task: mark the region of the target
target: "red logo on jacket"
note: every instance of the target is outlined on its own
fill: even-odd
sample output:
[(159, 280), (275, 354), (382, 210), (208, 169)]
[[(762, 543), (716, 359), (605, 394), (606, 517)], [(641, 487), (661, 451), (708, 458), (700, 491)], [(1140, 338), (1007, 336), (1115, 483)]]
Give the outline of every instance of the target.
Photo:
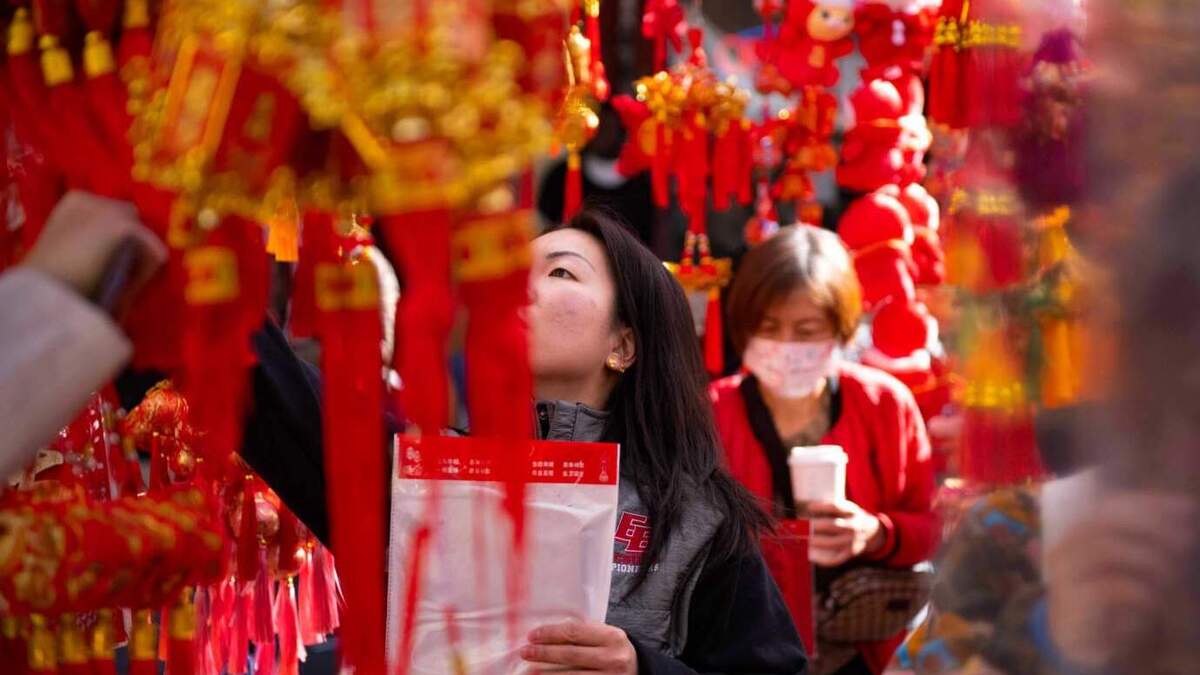
[(639, 565), (642, 557), (649, 545), (650, 537), (650, 530), (647, 516), (641, 514), (626, 512), (622, 512), (616, 528), (614, 541), (624, 545), (624, 551), (614, 553), (614, 563), (628, 565)]

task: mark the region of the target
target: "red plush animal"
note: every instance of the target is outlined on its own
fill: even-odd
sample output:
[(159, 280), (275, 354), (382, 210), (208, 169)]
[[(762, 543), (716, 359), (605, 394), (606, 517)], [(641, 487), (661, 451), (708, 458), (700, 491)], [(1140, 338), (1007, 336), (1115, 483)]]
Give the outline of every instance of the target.
[(906, 304), (915, 298), (914, 278), (915, 271), (910, 250), (913, 240), (913, 232), (908, 213), (898, 198), (899, 190), (892, 185), (862, 197), (851, 204), (839, 222), (838, 233), (851, 253), (863, 293), (863, 304), (868, 310), (889, 299)]
[(945, 279), (945, 257), (939, 232), (940, 224), (940, 210), (937, 200), (930, 195), (921, 184), (913, 183), (902, 189), (898, 198), (908, 213), (913, 227), (914, 237), (912, 248), (912, 257), (916, 270), (915, 281), (917, 285), (940, 285)]
[(854, 10), (852, 0), (795, 0), (789, 3), (777, 38), (765, 40), (759, 47), (759, 56), (772, 75), (768, 84), (760, 81), (760, 85), (788, 94), (789, 87), (793, 90), (808, 86), (833, 87), (840, 78), (836, 60), (849, 54), (853, 49)]
[(878, 76), (890, 68), (912, 73), (919, 72), (923, 69), (925, 54), (932, 43), (936, 11), (923, 0), (873, 0), (862, 5), (855, 14), (855, 28), (859, 41), (859, 48), (871, 71)]
[(893, 358), (907, 357), (920, 350), (924, 350), (928, 344), (934, 322), (926, 307), (919, 302), (890, 301), (883, 304), (876, 313), (872, 323), (872, 338), (875, 349), (887, 356)]
[(881, 79), (877, 79), (864, 84), (850, 96), (854, 115), (854, 124), (846, 134), (837, 171), (837, 181), (842, 187), (859, 192), (869, 192), (886, 185), (901, 183), (905, 177), (905, 153), (901, 146), (905, 131), (901, 124), (904, 113), (904, 102), (894, 83)]

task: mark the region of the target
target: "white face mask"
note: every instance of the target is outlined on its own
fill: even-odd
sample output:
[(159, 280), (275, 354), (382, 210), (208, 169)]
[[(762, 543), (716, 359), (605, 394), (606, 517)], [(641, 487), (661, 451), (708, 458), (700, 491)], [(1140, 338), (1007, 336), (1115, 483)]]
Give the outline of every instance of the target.
[(755, 337), (749, 340), (743, 356), (743, 363), (757, 378), (761, 385), (782, 398), (801, 398), (812, 394), (823, 380), (835, 373), (840, 360), (840, 351), (837, 341), (833, 339), (808, 342), (784, 342)]

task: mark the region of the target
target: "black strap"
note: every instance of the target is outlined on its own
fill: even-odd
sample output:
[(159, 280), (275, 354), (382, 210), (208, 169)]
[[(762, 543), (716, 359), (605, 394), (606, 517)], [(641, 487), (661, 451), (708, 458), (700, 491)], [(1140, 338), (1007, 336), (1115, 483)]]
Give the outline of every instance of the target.
[(784, 518), (796, 519), (796, 511), (788, 464), (788, 451), (779, 435), (769, 410), (762, 398), (756, 379), (752, 374), (743, 379), (740, 388), (751, 430), (765, 454), (771, 471), (774, 499)]
[[(739, 387), (746, 410), (748, 421), (752, 432), (759, 444), (763, 449), (771, 471), (774, 499), (780, 510), (783, 518), (792, 519), (796, 518), (795, 500), (793, 493), (788, 462), (789, 450), (785, 445), (779, 435), (770, 412), (763, 399), (756, 378), (752, 375), (746, 375)], [(832, 377), (827, 385), (831, 387), (830, 414), (830, 429), (839, 421), (842, 410), (842, 399), (837, 377)]]

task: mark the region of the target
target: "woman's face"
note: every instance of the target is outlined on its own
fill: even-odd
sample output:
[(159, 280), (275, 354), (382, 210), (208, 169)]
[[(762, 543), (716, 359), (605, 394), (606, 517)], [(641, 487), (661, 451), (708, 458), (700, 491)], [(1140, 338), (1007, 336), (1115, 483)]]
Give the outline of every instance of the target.
[(615, 287), (603, 246), (589, 234), (575, 229), (560, 229), (534, 239), (530, 287), (530, 304), (526, 315), (529, 327), (531, 368), (536, 379), (565, 381), (580, 380), (603, 374), (607, 360), (619, 347), (621, 332), (615, 319)]
[(754, 336), (761, 338), (782, 342), (807, 342), (827, 340), (835, 337), (836, 330), (827, 312), (814, 302), (805, 289), (797, 289), (768, 307)]

